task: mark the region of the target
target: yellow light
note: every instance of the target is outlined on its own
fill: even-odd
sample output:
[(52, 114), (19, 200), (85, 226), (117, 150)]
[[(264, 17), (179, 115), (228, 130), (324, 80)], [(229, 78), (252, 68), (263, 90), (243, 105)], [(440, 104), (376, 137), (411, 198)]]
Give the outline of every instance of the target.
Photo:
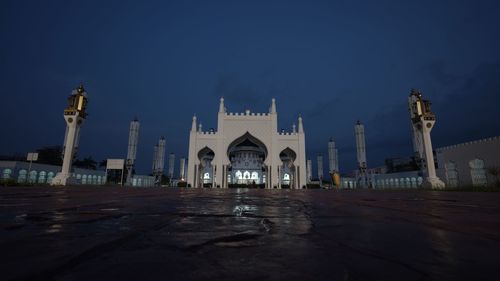
[(422, 110), (420, 101), (417, 101), (417, 112), (418, 116), (421, 116), (422, 114)]
[(81, 111), (83, 106), (84, 97), (82, 96), (80, 96), (79, 99), (77, 109), (79, 111)]

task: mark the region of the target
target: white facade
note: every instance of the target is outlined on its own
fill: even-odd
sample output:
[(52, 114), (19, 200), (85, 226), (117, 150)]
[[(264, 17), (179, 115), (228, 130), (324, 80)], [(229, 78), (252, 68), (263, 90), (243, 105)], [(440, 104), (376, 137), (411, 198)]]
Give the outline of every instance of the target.
[(500, 136), (489, 138), (444, 147), (436, 149), (436, 155), (438, 164), (437, 175), (445, 181), (447, 187), (454, 188), (468, 186), (491, 186), (497, 184), (500, 179), (491, 173), (491, 169), (500, 168)]
[(301, 116), (298, 120), (298, 130), (294, 129), (290, 132), (278, 132), (276, 105), (273, 98), (269, 113), (254, 113), (247, 110), (243, 113), (231, 113), (226, 111), (223, 98), (221, 98), (219, 108), (217, 129), (209, 132), (204, 132), (198, 126), (196, 117), (193, 117), (189, 143), (189, 150), (187, 174), (187, 184), (193, 187), (209, 186), (214, 187), (227, 188), (237, 184), (245, 184), (258, 185), (268, 188), (302, 188), (306, 186), (307, 177), (306, 172), (305, 137)]

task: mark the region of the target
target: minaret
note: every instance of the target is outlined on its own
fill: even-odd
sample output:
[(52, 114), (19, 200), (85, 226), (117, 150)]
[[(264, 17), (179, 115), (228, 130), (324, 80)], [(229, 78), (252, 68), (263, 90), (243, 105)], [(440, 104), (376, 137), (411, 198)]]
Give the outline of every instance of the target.
[(329, 173), (339, 172), (338, 171), (338, 158), (337, 160), (338, 153), (337, 149), (335, 147), (335, 143), (332, 138), (331, 138), (329, 142), (328, 141), (328, 146), (329, 166)]
[(320, 155), (318, 155), (317, 158), (318, 174), (318, 178), (320, 182), (320, 186), (322, 187), (323, 173), (323, 157)]
[(155, 182), (157, 185), (161, 185), (161, 181), (164, 170), (165, 152), (165, 142), (166, 144), (165, 137), (161, 136), (157, 145), (156, 144), (154, 148), (155, 154), (154, 152), (153, 169), (153, 175), (155, 178)]
[(367, 177), (366, 172), (367, 166), (366, 153), (365, 136), (364, 125), (358, 120), (355, 126), (356, 147), (357, 149), (358, 172), (358, 176), (357, 180), (358, 186), (364, 188), (368, 186), (367, 181)]
[[(417, 153), (423, 155), (423, 163), (422, 168), (425, 172), (426, 178), (423, 184), (424, 187), (436, 188), (436, 189), (445, 187), (444, 182), (439, 179), (436, 175), (432, 145), (430, 133), (436, 121), (435, 115), (431, 110), (431, 102), (423, 99), (421, 92), (412, 89), (408, 100), (409, 112), (413, 130), (414, 138), (414, 145), (417, 140), (421, 140), (421, 147), (419, 142), (413, 146), (418, 150)], [(423, 147), (423, 151), (419, 150)]]
[(312, 162), (309, 158), (307, 161), (307, 183), (310, 183), (312, 178)]
[(86, 111), (87, 99), (87, 94), (82, 84), (78, 88), (74, 89), (68, 99), (68, 105), (64, 111), (64, 118), (67, 124), (65, 136), (63, 166), (62, 164), (61, 172), (56, 175), (52, 180), (51, 185), (64, 186), (68, 184), (76, 183), (76, 179), (71, 176), (71, 169), (74, 156), (76, 150), (79, 142), (80, 128), (85, 120), (87, 115)]
[(174, 171), (175, 159), (175, 155), (174, 153), (170, 153), (169, 158), (169, 162), (168, 175), (171, 183), (174, 176)]
[(127, 160), (126, 164), (127, 168), (127, 174), (126, 185), (128, 186), (132, 186), (132, 179), (133, 175), (137, 149), (140, 124), (137, 118), (133, 119), (130, 124), (129, 135), (128, 145)]
[(179, 167), (180, 173), (179, 177), (181, 181), (185, 181), (185, 158), (181, 158), (180, 161), (180, 165)]

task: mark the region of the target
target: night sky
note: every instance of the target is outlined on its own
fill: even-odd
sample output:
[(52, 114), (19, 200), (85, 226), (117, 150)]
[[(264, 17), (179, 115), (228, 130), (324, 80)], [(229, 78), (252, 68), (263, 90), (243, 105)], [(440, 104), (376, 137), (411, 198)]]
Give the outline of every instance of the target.
[(500, 135), (500, 1), (396, 1), (177, 1), (28, 1), (0, 1), (0, 74), (1, 120), (0, 155), (25, 153), (47, 145), (61, 145), (64, 138), (65, 123), (62, 114), (71, 90), (83, 82), (89, 95), (88, 117), (81, 134), (79, 157), (91, 156), (96, 160), (126, 157), (129, 122), (137, 115), (141, 123), (136, 171), (143, 174), (150, 173), (154, 145), (162, 134), (166, 137), (166, 151), (176, 153), (176, 175), (179, 157), (187, 157), (189, 132), (193, 114), (197, 115), (205, 130), (216, 126), (219, 97), (224, 96), (228, 112), (242, 112), (247, 108), (255, 112), (267, 112), (272, 98), (276, 98), (280, 128), (289, 130), (300, 113), (303, 117), (308, 157), (316, 167), (316, 156), (321, 153), (327, 170), (327, 142), (331, 136), (337, 143), (341, 172), (348, 172), (356, 167), (354, 124), (358, 119), (365, 123), (368, 167), (382, 166), (385, 158), (413, 155), (406, 102), (411, 88), (420, 89), (432, 102), (438, 120), (432, 133), (434, 148), (476, 139)]

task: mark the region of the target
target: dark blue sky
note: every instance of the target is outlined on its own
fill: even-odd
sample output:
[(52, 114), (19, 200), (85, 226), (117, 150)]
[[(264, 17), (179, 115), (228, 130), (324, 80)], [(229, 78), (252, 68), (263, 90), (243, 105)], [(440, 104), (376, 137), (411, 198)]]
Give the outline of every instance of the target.
[(247, 108), (255, 112), (267, 112), (272, 96), (277, 99), (280, 128), (288, 129), (300, 113), (304, 119), (308, 157), (314, 161), (320, 152), (326, 158), (327, 139), (334, 137), (338, 145), (341, 172), (355, 169), (355, 142), (353, 125), (358, 118), (365, 123), (368, 163), (371, 167), (381, 165), (386, 157), (411, 156), (412, 150), (406, 103), (410, 88), (418, 88), (431, 100), (438, 119), (432, 137), (436, 147), (500, 134), (500, 32), (500, 5), (498, 1), (178, 1), (22, 1), (0, 1), (0, 67), (1, 121), (0, 154), (24, 153), (46, 145), (62, 145), (65, 124), (62, 115), (70, 91), (83, 81), (89, 95), (89, 116), (83, 129), (80, 144), (80, 156), (91, 156), (97, 160), (108, 158), (125, 158), (129, 123), (136, 115), (141, 122), (138, 156), (138, 173), (150, 173), (154, 145), (161, 134), (167, 139), (167, 153), (174, 152), (178, 158), (187, 156), (188, 136), (192, 116), (195, 112), (206, 128), (215, 127), (219, 97), (224, 96), (229, 111), (240, 112)]

